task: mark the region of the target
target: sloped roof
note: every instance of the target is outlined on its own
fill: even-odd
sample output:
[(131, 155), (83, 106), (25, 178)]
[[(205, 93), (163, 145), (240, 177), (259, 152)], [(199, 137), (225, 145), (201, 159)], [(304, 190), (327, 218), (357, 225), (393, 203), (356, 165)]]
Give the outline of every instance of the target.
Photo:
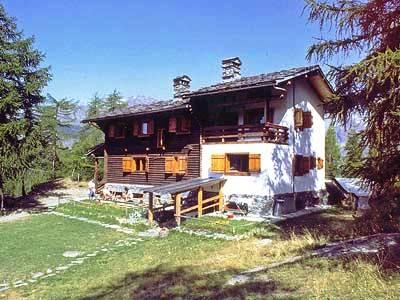
[(285, 70), (257, 75), (255, 76), (243, 77), (229, 82), (225, 82), (216, 84), (206, 87), (201, 88), (196, 91), (189, 93), (186, 97), (206, 95), (209, 94), (217, 93), (246, 88), (262, 86), (272, 86), (291, 79), (295, 77), (315, 71), (318, 71), (322, 74), (321, 68), (317, 65), (313, 65), (315, 66), (293, 68)]
[(162, 101), (158, 101), (147, 104), (143, 104), (139, 105), (131, 106), (124, 109), (115, 110), (111, 112), (102, 114), (94, 118), (86, 119), (81, 122), (85, 123), (93, 121), (98, 121), (123, 117), (133, 116), (146, 114), (173, 110), (182, 109), (186, 108), (189, 102), (189, 99), (171, 99), (173, 100)]
[(358, 197), (369, 197), (371, 193), (369, 189), (363, 186), (361, 180), (356, 178), (340, 178), (336, 177), (334, 179), (346, 193), (350, 193), (355, 195)]

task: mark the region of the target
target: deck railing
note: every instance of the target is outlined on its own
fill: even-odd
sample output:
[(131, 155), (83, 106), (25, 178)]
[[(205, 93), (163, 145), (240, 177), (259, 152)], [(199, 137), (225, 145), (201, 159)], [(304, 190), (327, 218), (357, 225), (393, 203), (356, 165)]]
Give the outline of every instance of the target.
[(238, 142), (265, 142), (281, 144), (288, 144), (288, 128), (286, 127), (271, 123), (264, 123), (266, 124), (252, 125), (221, 126), (205, 127), (203, 130), (203, 135), (202, 135), (204, 143), (215, 143)]

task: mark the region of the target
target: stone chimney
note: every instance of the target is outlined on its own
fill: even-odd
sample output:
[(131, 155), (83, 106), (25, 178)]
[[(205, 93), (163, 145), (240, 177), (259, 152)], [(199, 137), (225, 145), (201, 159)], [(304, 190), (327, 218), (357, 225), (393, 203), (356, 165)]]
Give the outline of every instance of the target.
[(222, 76), (223, 82), (228, 82), (232, 81), (241, 77), (240, 71), (240, 67), (242, 63), (239, 57), (232, 57), (234, 58), (230, 58), (222, 60)]
[(182, 75), (182, 76), (177, 77), (173, 80), (174, 98), (180, 98), (184, 95), (190, 92), (190, 85), (191, 79), (190, 77), (186, 75)]

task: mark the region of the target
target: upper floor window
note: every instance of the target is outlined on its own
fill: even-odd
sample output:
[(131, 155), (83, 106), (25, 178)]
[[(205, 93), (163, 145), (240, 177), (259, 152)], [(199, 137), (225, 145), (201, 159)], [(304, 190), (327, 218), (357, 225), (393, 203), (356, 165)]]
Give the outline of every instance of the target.
[(302, 130), (305, 128), (311, 128), (313, 124), (312, 117), (312, 113), (309, 111), (304, 111), (301, 109), (295, 109), (294, 112), (294, 124), (296, 129), (298, 129)]
[(111, 138), (125, 138), (126, 132), (126, 128), (124, 124), (110, 124), (108, 128), (108, 137)]
[(136, 121), (133, 123), (133, 136), (141, 136), (139, 137), (148, 136), (154, 134), (154, 120), (150, 119), (146, 120)]
[(191, 121), (189, 116), (185, 115), (180, 115), (182, 116), (170, 117), (169, 120), (169, 126), (168, 131), (172, 133), (190, 133), (191, 127)]

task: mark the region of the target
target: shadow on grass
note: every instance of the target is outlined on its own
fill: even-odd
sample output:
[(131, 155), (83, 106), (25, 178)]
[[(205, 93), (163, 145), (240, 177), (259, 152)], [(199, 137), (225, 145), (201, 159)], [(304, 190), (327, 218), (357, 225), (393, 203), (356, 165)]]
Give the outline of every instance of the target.
[(61, 192), (54, 192), (55, 190), (65, 188), (65, 185), (62, 179), (57, 179), (44, 183), (40, 184), (34, 187), (32, 191), (28, 195), (24, 196), (16, 197), (11, 197), (7, 196), (5, 199), (4, 206), (6, 213), (7, 213), (22, 209), (23, 210), (39, 211), (47, 210), (47, 207), (38, 201), (39, 197), (51, 197), (49, 196), (57, 197), (61, 197), (67, 195)]
[(352, 216), (350, 211), (334, 210), (321, 212), (303, 216), (297, 218), (286, 220), (276, 223), (276, 225), (281, 229), (280, 234), (283, 239), (289, 239), (291, 234), (302, 235), (310, 233), (316, 236), (324, 236), (331, 240), (338, 240), (352, 238), (357, 236), (354, 227), (355, 220)]
[(280, 285), (279, 283), (272, 280), (261, 279), (240, 283), (233, 285), (226, 285), (227, 280), (231, 278), (232, 274), (237, 274), (238, 270), (226, 270), (221, 272), (205, 274), (206, 273), (196, 273), (196, 268), (190, 267), (183, 267), (173, 268), (165, 265), (161, 265), (154, 268), (138, 273), (131, 273), (125, 276), (120, 282), (104, 287), (100, 287), (89, 296), (82, 299), (92, 299), (247, 299), (248, 297), (263, 298), (270, 296), (277, 293), (285, 293), (293, 291)]

